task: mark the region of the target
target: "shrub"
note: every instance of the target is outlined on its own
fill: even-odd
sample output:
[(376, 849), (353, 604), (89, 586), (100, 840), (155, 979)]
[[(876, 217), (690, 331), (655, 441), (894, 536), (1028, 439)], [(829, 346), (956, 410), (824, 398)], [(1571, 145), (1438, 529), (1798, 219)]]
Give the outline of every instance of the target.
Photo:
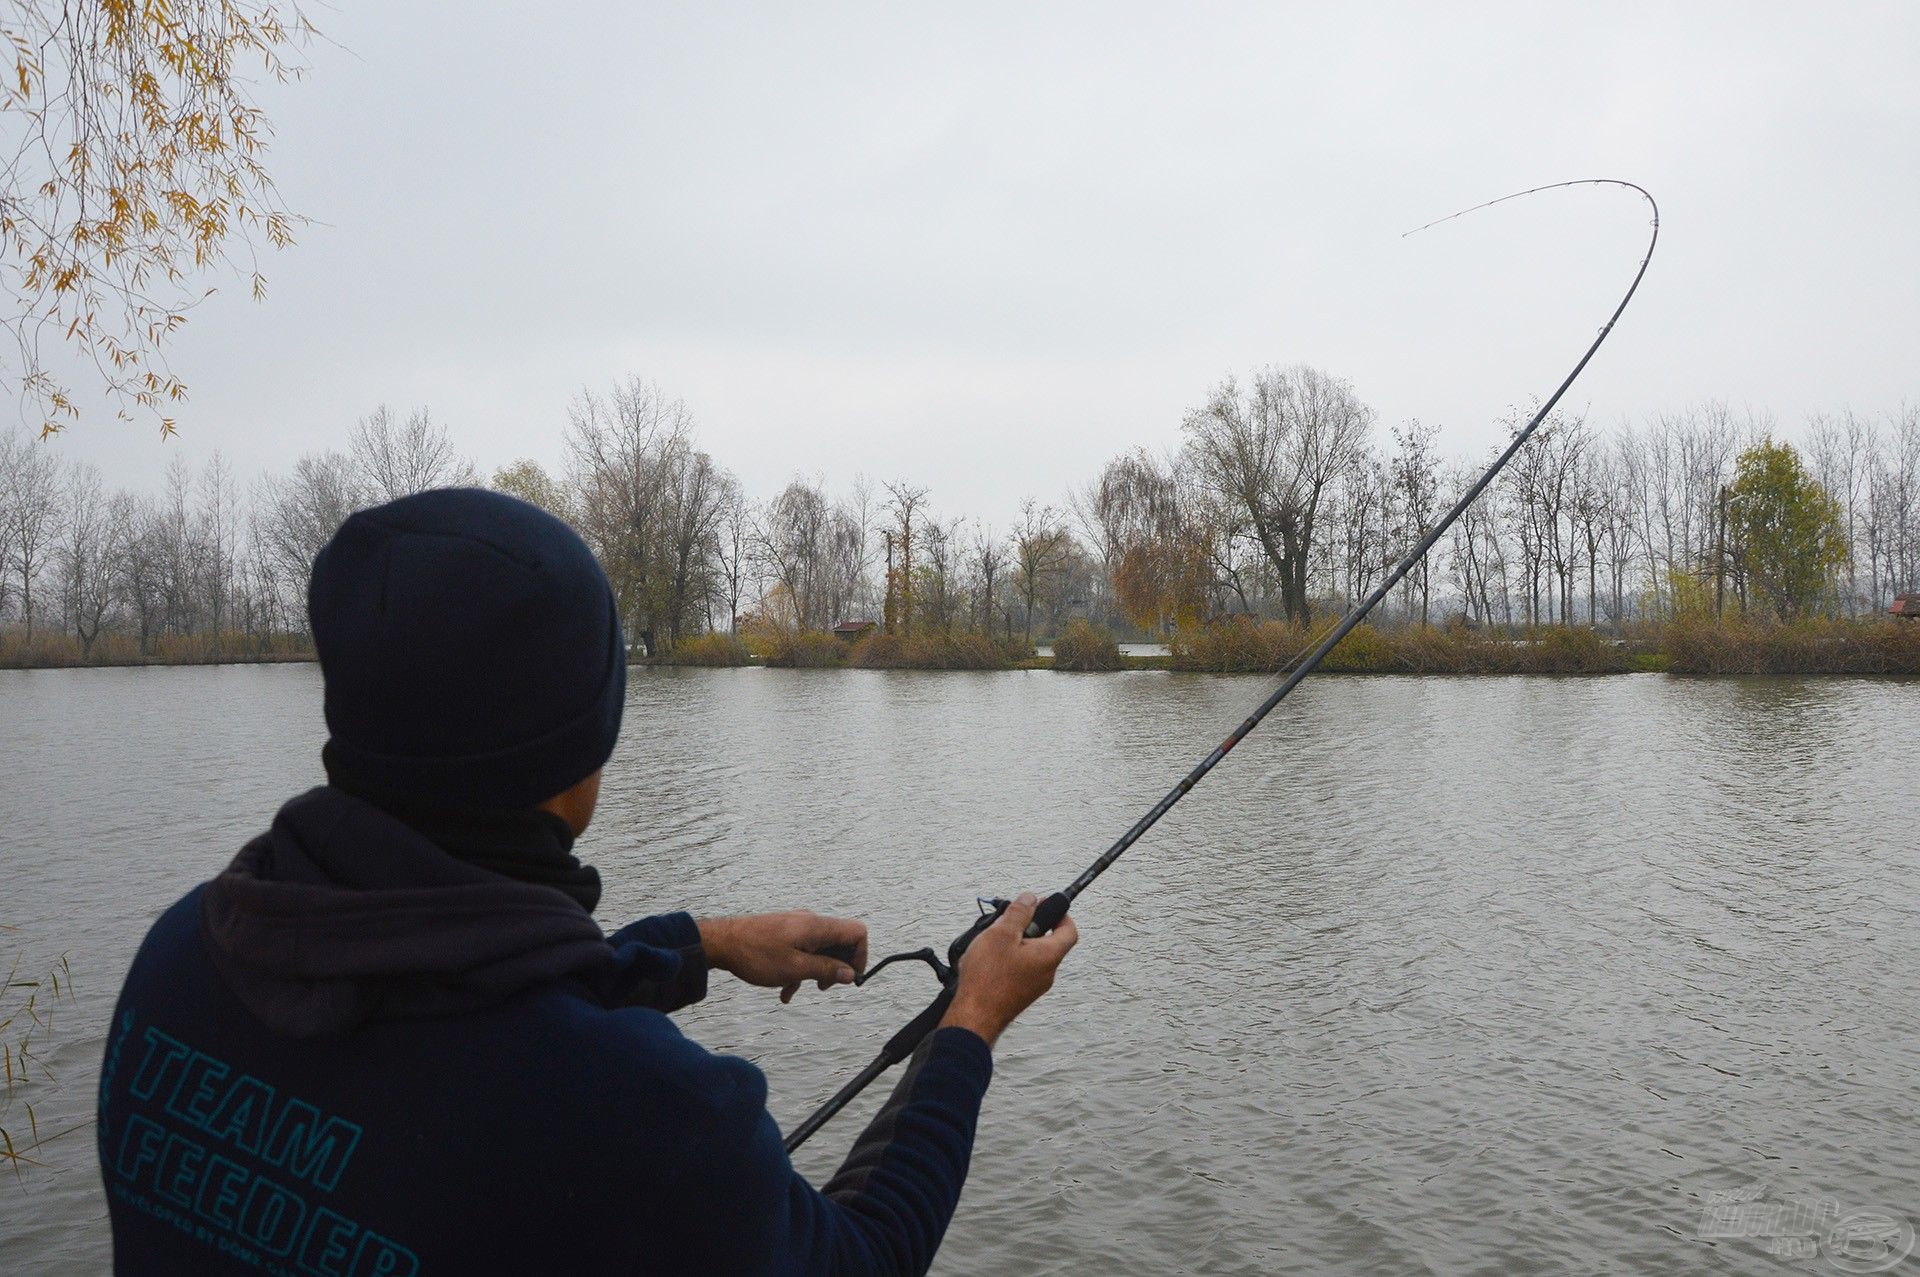
[(744, 666), (751, 662), (752, 655), (744, 641), (733, 633), (708, 632), (688, 638), (684, 638), (672, 648), (666, 659), (666, 663), (685, 666), (728, 667)]
[(89, 651), (71, 634), (44, 631), (35, 634), (30, 644), (17, 629), (0, 635), (0, 668), (58, 668), (88, 666), (164, 665), (304, 661), (313, 659), (312, 642), (303, 634), (230, 632), (223, 634), (155, 635), (143, 656), (137, 636), (123, 633), (101, 634)]
[(1037, 656), (1036, 649), (1033, 643), (1023, 636), (1002, 636), (989, 639), (1003, 664), (1009, 666), (1036, 660)]
[(1730, 619), (1717, 624), (1707, 621), (1675, 622), (1667, 627), (1661, 646), (1673, 672), (1692, 674), (1850, 674), (1855, 675), (1920, 674), (1920, 624), (1898, 621), (1847, 622), (1812, 619), (1786, 624), (1770, 624), (1747, 619)]
[(877, 669), (943, 669), (988, 670), (1005, 668), (1008, 663), (1000, 644), (983, 634), (969, 633), (955, 635), (917, 634), (909, 636), (875, 632), (856, 643), (848, 658), (850, 664), (860, 668)]
[(803, 630), (795, 632), (775, 634), (765, 660), (766, 665), (789, 668), (825, 668), (844, 664), (847, 659), (846, 643), (827, 632)]
[(1075, 619), (1052, 643), (1054, 669), (1081, 672), (1118, 670), (1124, 668), (1125, 662), (1118, 646), (1110, 632), (1092, 625), (1083, 619)]
[(1172, 669), (1209, 672), (1274, 672), (1305, 650), (1305, 635), (1299, 628), (1278, 622), (1256, 622), (1243, 614), (1206, 626), (1178, 630), (1169, 643)]
[[(1407, 654), (1396, 650), (1397, 645), (1384, 634), (1369, 624), (1362, 623), (1341, 640), (1326, 657), (1322, 667), (1330, 672), (1401, 672), (1412, 667), (1404, 658)], [(1301, 632), (1298, 645), (1301, 657), (1309, 647), (1308, 636)]]
[(1535, 633), (1528, 644), (1519, 648), (1516, 672), (1585, 674), (1622, 672), (1632, 668), (1631, 654), (1625, 645), (1608, 641), (1592, 628), (1557, 626)]
[[(1549, 627), (1517, 639), (1498, 632), (1471, 630), (1462, 625), (1380, 628), (1363, 623), (1350, 632), (1328, 655), (1321, 667), (1325, 672), (1443, 674), (1528, 673), (1550, 674), (1615, 672), (1633, 668), (1630, 650), (1585, 627)], [(1170, 645), (1173, 669), (1225, 672), (1279, 672), (1300, 660), (1325, 631), (1276, 621), (1256, 622), (1242, 616), (1201, 629), (1180, 632)]]

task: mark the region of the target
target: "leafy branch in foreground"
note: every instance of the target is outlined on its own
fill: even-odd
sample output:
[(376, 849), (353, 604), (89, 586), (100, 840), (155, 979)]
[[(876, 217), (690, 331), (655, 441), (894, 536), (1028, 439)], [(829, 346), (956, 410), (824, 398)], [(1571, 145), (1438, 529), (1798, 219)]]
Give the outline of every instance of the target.
[(49, 344), (94, 369), (119, 418), (131, 421), (133, 410), (158, 417), (163, 437), (175, 432), (168, 406), (186, 397), (186, 387), (166, 366), (162, 347), (209, 291), (193, 294), (191, 277), (208, 269), (245, 267), (256, 300), (266, 293), (256, 249), (286, 247), (302, 219), (283, 208), (263, 162), (271, 128), (240, 71), (256, 67), (277, 82), (298, 78), (305, 68), (289, 59), (316, 34), (297, 4), (260, 0), (5, 0), (0, 19), (0, 97), (0, 296), (0, 321), (14, 348), (0, 355), (0, 367), (17, 380), (23, 413), (48, 435), (81, 417), (74, 386), (51, 368)]

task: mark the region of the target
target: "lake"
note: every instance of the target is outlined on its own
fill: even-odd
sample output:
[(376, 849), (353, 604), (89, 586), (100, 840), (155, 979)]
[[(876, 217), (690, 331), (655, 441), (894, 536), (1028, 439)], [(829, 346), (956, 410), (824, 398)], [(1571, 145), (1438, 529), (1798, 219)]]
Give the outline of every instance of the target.
[[(1626, 677), (1588, 679), (1315, 677), (1075, 906), (1084, 937), (1052, 993), (1003, 1037), (966, 1192), (936, 1273), (1865, 1272), (1920, 1221), (1920, 958), (1915, 828), (1920, 827), (1920, 684), (1897, 681)], [(578, 850), (605, 875), (604, 923), (682, 907), (709, 914), (804, 906), (868, 919), (875, 955), (949, 940), (973, 916), (975, 896), (1057, 888), (1083, 868), (1241, 717), (1267, 680), (1148, 671), (1105, 674), (636, 669), (599, 816)], [(299, 666), (0, 672), (0, 924), (24, 974), (68, 956), (78, 993), (58, 1009), (33, 1088), (45, 1165), (0, 1175), (0, 1273), (102, 1273), (110, 1252), (89, 1122), (103, 1029), (122, 973), (150, 920), (266, 824), (281, 800), (320, 780), (318, 670)], [(700, 1042), (759, 1062), (785, 1128), (837, 1087), (933, 990), (924, 968), (899, 966), (863, 990), (807, 991), (791, 1006), (727, 981), (678, 1020)], [(800, 1153), (801, 1170), (821, 1183), (887, 1088), (879, 1085)], [(0, 1125), (26, 1128), (20, 1095)]]

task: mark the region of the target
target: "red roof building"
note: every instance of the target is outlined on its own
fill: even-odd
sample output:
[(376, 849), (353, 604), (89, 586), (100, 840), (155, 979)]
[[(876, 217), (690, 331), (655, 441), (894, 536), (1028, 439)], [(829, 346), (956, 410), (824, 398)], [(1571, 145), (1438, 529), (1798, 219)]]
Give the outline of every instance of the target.
[(1907, 593), (1896, 596), (1889, 610), (1890, 615), (1912, 619), (1920, 619), (1920, 593)]

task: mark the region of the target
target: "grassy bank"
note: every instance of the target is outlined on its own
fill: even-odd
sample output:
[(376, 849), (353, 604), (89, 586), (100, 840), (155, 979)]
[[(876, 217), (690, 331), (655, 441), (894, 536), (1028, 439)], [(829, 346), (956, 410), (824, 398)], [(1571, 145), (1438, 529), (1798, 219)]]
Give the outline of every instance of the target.
[[(1319, 668), (1328, 672), (1428, 674), (1597, 674), (1631, 672), (1635, 667), (1635, 648), (1580, 627), (1551, 627), (1520, 637), (1455, 627), (1412, 626), (1381, 629), (1363, 623), (1336, 646)], [(1324, 632), (1324, 628), (1239, 619), (1177, 633), (1170, 642), (1169, 668), (1191, 671), (1275, 673), (1296, 663)]]
[[(1623, 639), (1583, 627), (1551, 626), (1515, 633), (1450, 626), (1359, 627), (1331, 652), (1321, 669), (1337, 673), (1594, 675), (1641, 672), (1699, 675), (1920, 675), (1920, 624), (1890, 620), (1852, 622), (1815, 620), (1776, 625), (1735, 619), (1716, 624), (1697, 622), (1638, 627)], [(685, 642), (663, 663), (821, 668), (1110, 671), (1154, 669), (1196, 672), (1275, 674), (1300, 659), (1324, 629), (1238, 618), (1174, 634), (1165, 657), (1122, 654), (1109, 632), (1078, 621), (1054, 640), (1052, 658), (1036, 657), (1027, 645), (975, 634), (906, 636), (871, 634), (853, 644), (823, 632), (702, 636)]]
[[(1711, 675), (1920, 675), (1920, 625), (1890, 620), (1855, 622), (1812, 620), (1780, 625), (1731, 619), (1722, 623), (1678, 622), (1616, 639), (1583, 627), (1545, 627), (1513, 635), (1454, 626), (1358, 627), (1330, 653), (1321, 668), (1327, 672), (1434, 674), (1599, 674), (1646, 672)], [(1177, 634), (1170, 643), (1169, 668), (1195, 671), (1275, 673), (1296, 663), (1322, 631), (1280, 623), (1237, 620)]]
[[(1920, 623), (1885, 619), (1858, 622), (1811, 620), (1779, 625), (1730, 618), (1718, 624), (1696, 621), (1637, 628), (1624, 640), (1582, 627), (1547, 627), (1515, 634), (1453, 626), (1359, 627), (1332, 652), (1321, 668), (1329, 672), (1427, 674), (1602, 674), (1651, 671), (1695, 675), (1920, 675)], [(1053, 641), (1051, 657), (1038, 657), (1026, 642), (973, 633), (905, 636), (874, 633), (852, 643), (824, 632), (704, 634), (685, 639), (655, 664), (719, 667), (758, 665), (792, 668), (1114, 671), (1147, 669), (1273, 674), (1294, 664), (1323, 630), (1236, 618), (1174, 634), (1166, 656), (1127, 656), (1106, 631), (1078, 620)], [(300, 635), (161, 636), (143, 654), (134, 638), (103, 635), (88, 653), (71, 635), (37, 634), (30, 644), (17, 633), (0, 635), (0, 669), (312, 661), (311, 641)]]
[(152, 639), (144, 653), (136, 638), (125, 635), (103, 635), (88, 649), (74, 636), (62, 634), (36, 634), (30, 642), (17, 633), (0, 634), (0, 668), (67, 668), (97, 666), (190, 665), (308, 661), (314, 658), (311, 642), (305, 635), (163, 635)]
[(979, 633), (898, 635), (874, 632), (852, 642), (824, 632), (802, 631), (794, 633), (749, 634), (741, 645), (767, 666), (783, 668), (821, 668), (991, 670), (1010, 669), (1033, 656), (1032, 648), (1022, 642), (993, 638)]
[(1920, 675), (1920, 622), (1892, 620), (1861, 622), (1815, 620), (1775, 626), (1736, 621), (1719, 624), (1676, 623), (1667, 627), (1661, 637), (1661, 649), (1673, 672), (1698, 675), (1793, 674), (1830, 675)]

